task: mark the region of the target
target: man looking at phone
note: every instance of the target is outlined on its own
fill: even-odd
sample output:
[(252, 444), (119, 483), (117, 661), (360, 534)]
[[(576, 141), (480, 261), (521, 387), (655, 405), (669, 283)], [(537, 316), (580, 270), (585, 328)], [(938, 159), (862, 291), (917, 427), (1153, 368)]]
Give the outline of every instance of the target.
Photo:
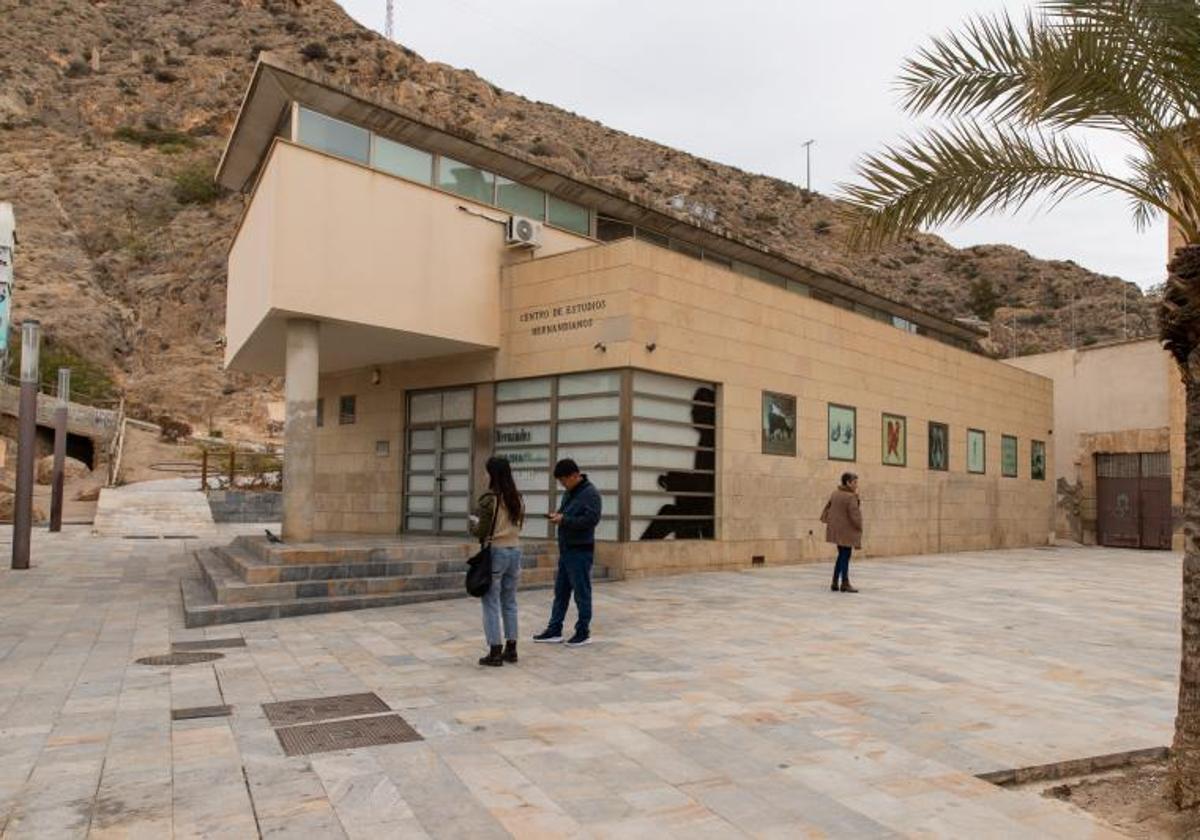
[(590, 623), (592, 615), (592, 593), (591, 574), (594, 558), (595, 529), (601, 518), (602, 502), (600, 494), (572, 459), (564, 459), (555, 464), (553, 475), (564, 490), (557, 512), (547, 516), (556, 525), (559, 556), (551, 618), (546, 629), (533, 637), (533, 642), (558, 643), (563, 642), (562, 631), (570, 599), (573, 592), (578, 615), (574, 634), (565, 643), (572, 647), (590, 644)]

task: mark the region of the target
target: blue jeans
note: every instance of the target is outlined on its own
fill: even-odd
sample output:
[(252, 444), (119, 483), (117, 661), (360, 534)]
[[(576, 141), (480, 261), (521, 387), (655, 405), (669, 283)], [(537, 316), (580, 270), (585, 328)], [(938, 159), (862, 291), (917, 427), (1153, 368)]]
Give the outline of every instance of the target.
[[(522, 554), (520, 547), (492, 547), (492, 582), (488, 592), (481, 598), (484, 629), (487, 643), (492, 646), (501, 645), (504, 640), (516, 640), (518, 636), (518, 611), (516, 593), (520, 577)], [(503, 616), (503, 637), (501, 633), (501, 612)]]
[(839, 545), (833, 578), (833, 584), (838, 585), (840, 581), (847, 584), (849, 583), (848, 570), (853, 547)]
[(570, 599), (573, 593), (578, 615), (575, 627), (576, 632), (586, 636), (590, 631), (590, 623), (592, 616), (592, 589), (591, 574), (593, 563), (594, 549), (568, 549), (561, 551), (557, 571), (552, 611), (547, 630), (556, 634), (561, 633)]

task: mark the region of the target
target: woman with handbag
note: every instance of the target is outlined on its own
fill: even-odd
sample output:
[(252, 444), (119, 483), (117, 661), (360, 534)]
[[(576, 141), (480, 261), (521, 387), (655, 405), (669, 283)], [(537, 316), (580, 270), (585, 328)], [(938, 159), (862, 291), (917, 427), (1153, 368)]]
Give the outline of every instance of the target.
[[(491, 584), (481, 598), (484, 630), (490, 653), (479, 660), (479, 665), (496, 667), (517, 662), (518, 612), (516, 593), (520, 575), (522, 556), (520, 544), (520, 532), (524, 518), (523, 501), (516, 487), (509, 461), (501, 457), (490, 457), (486, 464), (490, 490), (479, 498), (471, 533), (480, 539), (485, 548), (490, 547), (491, 561)], [(501, 633), (501, 618), (503, 623), (503, 637)]]

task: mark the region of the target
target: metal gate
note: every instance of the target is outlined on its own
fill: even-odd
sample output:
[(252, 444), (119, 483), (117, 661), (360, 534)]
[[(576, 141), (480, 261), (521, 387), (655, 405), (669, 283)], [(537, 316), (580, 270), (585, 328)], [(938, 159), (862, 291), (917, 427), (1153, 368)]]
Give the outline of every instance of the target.
[(1170, 466), (1169, 452), (1146, 453), (1098, 454), (1096, 458), (1097, 478), (1097, 543), (1107, 546), (1155, 549), (1170, 549), (1172, 536)]

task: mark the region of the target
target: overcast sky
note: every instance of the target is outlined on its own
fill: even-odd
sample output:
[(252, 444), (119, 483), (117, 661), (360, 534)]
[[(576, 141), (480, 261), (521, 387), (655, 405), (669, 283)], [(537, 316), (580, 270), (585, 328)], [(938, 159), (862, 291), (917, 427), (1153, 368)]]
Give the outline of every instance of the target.
[[(810, 0), (639, 0), (396, 0), (396, 39), (428, 59), (470, 69), (505, 89), (570, 110), (615, 128), (728, 164), (805, 184), (804, 140), (812, 139), (812, 188), (829, 195), (853, 176), (855, 163), (864, 154), (915, 130), (919, 125), (900, 111), (894, 82), (902, 62), (930, 37), (956, 27), (971, 14), (1009, 9), (1021, 14), (1027, 3), (999, 0), (925, 0), (921, 3), (869, 0), (817, 3)], [(1075, 198), (1046, 213), (1031, 209), (1015, 217), (991, 217), (938, 232), (954, 244), (1009, 243), (1047, 259), (1071, 259), (1095, 271), (1116, 275), (1145, 286), (1162, 280), (1165, 257), (1165, 223), (1161, 221), (1142, 233), (1135, 229), (1125, 200), (1117, 195)], [(343, 0), (343, 7), (363, 24), (382, 32), (386, 0)], [(1119, 139), (1101, 134), (1092, 149), (1115, 169), (1122, 169), (1126, 150)]]

